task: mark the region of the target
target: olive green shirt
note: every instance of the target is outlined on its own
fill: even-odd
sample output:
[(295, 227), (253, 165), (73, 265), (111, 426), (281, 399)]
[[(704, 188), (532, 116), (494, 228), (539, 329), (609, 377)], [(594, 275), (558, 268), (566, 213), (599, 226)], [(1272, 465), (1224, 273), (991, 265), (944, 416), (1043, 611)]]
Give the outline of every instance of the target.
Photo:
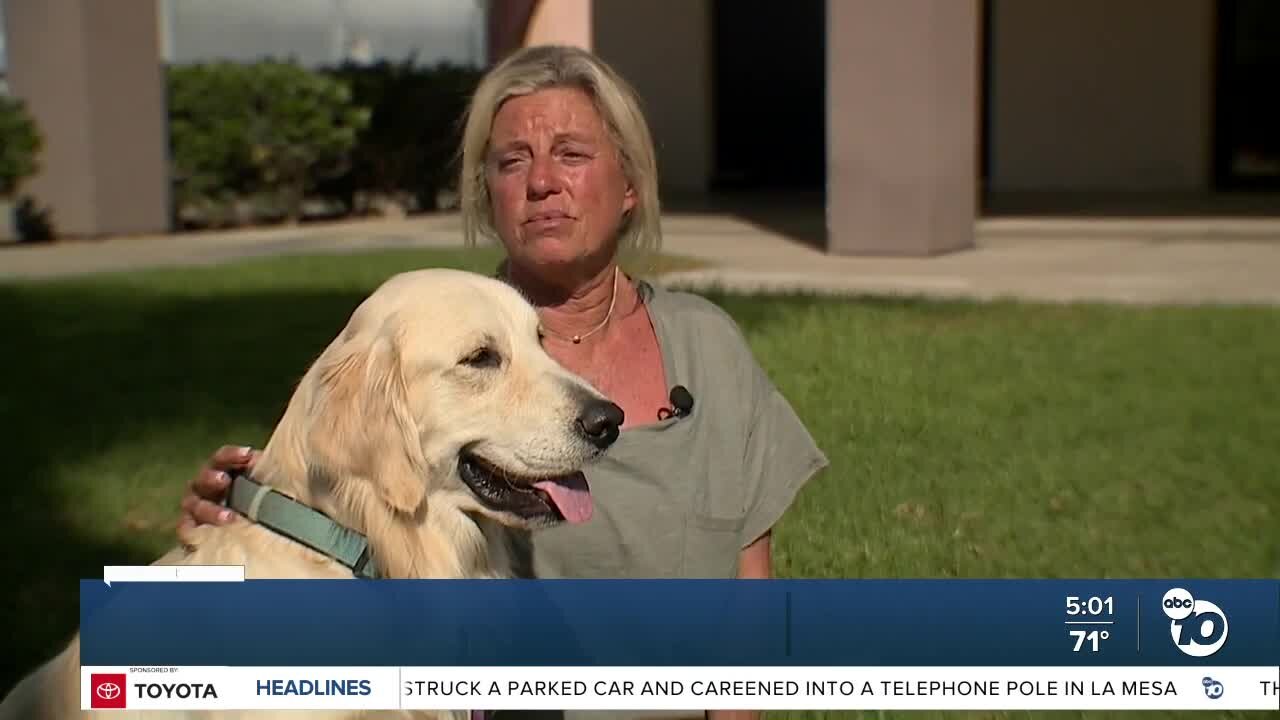
[[(638, 284), (660, 342), (668, 386), (683, 385), (695, 400), (690, 414), (624, 429), (603, 460), (585, 471), (596, 506), (592, 519), (580, 525), (562, 525), (534, 532), (519, 553), (539, 578), (735, 578), (739, 552), (772, 528), (792, 502), (800, 488), (829, 463), (787, 401), (756, 362), (740, 329), (727, 313), (701, 296)], [(649, 717), (701, 717), (701, 709), (683, 712), (504, 711), (493, 714), (494, 720), (586, 720)]]
[(603, 460), (585, 472), (596, 506), (590, 521), (535, 531), (522, 553), (538, 578), (735, 578), (739, 551), (773, 528), (801, 487), (828, 462), (790, 405), (755, 360), (740, 329), (726, 312), (698, 295), (636, 283), (648, 307), (662, 353), (668, 387), (683, 385), (695, 400), (690, 415), (661, 420), (643, 417), (645, 424), (623, 430)]

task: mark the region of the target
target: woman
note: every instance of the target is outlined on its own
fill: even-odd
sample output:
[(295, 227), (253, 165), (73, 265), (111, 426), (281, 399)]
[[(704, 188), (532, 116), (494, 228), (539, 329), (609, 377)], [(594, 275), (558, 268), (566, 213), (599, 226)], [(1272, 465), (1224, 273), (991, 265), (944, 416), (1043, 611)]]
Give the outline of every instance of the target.
[[(720, 308), (696, 295), (666, 291), (625, 275), (617, 266), (620, 248), (656, 248), (660, 239), (656, 162), (650, 135), (633, 90), (606, 65), (586, 51), (561, 47), (535, 47), (519, 51), (488, 73), (475, 92), (464, 132), (461, 181), (462, 212), (467, 239), (496, 236), (508, 254), (500, 274), (539, 307), (548, 353), (608, 395), (626, 414), (621, 435), (603, 461), (588, 472), (597, 510), (591, 522), (537, 531), (529, 543), (530, 570), (540, 577), (614, 578), (641, 577), (769, 578), (771, 574), (770, 532), (801, 486), (828, 462), (794, 412), (755, 361), (737, 326)], [(201, 470), (184, 502), (184, 524), (226, 521), (230, 515), (218, 504), (229, 482), (225, 471), (249, 466), (253, 452), (225, 447)], [(672, 389), (678, 385), (689, 393), (673, 404)]]

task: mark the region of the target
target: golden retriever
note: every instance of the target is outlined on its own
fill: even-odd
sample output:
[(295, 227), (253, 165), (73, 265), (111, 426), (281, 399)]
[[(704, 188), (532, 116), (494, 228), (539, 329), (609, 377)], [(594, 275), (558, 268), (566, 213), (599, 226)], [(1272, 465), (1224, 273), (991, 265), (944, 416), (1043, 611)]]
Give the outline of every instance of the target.
[[(517, 291), (496, 280), (460, 271), (432, 269), (403, 273), (388, 280), (357, 307), (346, 326), (304, 374), (253, 471), (253, 478), (365, 535), (380, 576), (396, 578), (493, 578), (510, 574), (509, 529), (588, 520), (593, 505), (580, 469), (599, 457), (617, 437), (623, 412), (580, 378), (563, 369), (540, 346), (538, 314)], [(244, 565), (247, 578), (352, 578), (349, 568), (243, 517), (227, 526), (199, 526), (156, 565)], [(0, 720), (50, 720), (81, 716), (81, 678), (78, 635), (62, 653), (19, 684), (0, 706)], [(328, 711), (305, 714), (322, 718), (425, 717), (435, 713)], [(147, 712), (143, 719), (206, 717), (207, 712)], [(228, 712), (216, 717), (297, 717), (300, 713)], [(192, 618), (192, 638), (199, 638), (199, 618)], [(111, 711), (110, 718), (126, 717), (122, 711)]]

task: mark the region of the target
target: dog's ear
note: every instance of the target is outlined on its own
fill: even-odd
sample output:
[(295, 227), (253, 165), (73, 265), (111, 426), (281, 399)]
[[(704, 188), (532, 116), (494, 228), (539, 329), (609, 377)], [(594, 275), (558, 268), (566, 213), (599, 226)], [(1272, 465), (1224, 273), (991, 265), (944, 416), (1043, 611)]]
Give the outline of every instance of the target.
[(336, 475), (367, 479), (387, 505), (402, 513), (413, 514), (425, 499), (425, 465), (416, 424), (408, 407), (407, 392), (396, 344), (392, 339), (379, 336), (372, 339), (352, 338), (327, 352), (316, 363), (316, 386), (311, 411), (307, 441), (312, 460)]

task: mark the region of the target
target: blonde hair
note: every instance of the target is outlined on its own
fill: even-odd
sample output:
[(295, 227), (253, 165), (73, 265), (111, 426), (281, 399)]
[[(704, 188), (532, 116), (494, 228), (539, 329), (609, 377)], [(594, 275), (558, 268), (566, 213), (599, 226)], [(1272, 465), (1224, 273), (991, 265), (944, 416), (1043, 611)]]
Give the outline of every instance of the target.
[(580, 89), (590, 97), (618, 153), (622, 168), (636, 195), (636, 206), (622, 221), (618, 239), (618, 250), (657, 251), (661, 244), (660, 211), (655, 152), (650, 132), (635, 91), (620, 75), (592, 53), (573, 47), (548, 45), (521, 48), (491, 69), (478, 85), (467, 111), (462, 140), (459, 188), (464, 237), (469, 246), (474, 246), (480, 234), (496, 239), (497, 233), (493, 223), (491, 199), (485, 179), (485, 162), (494, 116), (507, 100), (548, 88), (567, 87)]

